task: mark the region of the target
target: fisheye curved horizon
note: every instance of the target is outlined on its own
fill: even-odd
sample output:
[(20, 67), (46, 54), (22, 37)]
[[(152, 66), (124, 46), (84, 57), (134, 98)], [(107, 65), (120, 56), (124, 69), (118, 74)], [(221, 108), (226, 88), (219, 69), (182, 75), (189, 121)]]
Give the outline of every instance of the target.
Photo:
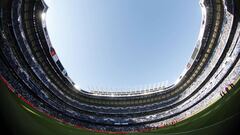
[[(5, 112), (4, 117), (10, 124), (9, 128), (14, 129), (14, 134), (16, 128), (25, 128), (26, 133), (35, 134), (84, 134), (120, 134), (162, 134), (182, 134), (186, 133), (200, 135), (204, 134), (221, 133), (223, 127), (239, 127), (233, 123), (228, 123), (239, 116), (240, 105), (235, 103), (239, 101), (240, 82), (240, 0), (200, 0), (200, 6), (202, 13), (200, 31), (196, 37), (192, 34), (195, 44), (190, 60), (183, 62), (183, 71), (173, 85), (168, 86), (152, 85), (135, 89), (130, 88), (124, 91), (118, 90), (106, 90), (99, 88), (89, 90), (75, 84), (66, 70), (65, 66), (74, 67), (82, 71), (84, 64), (76, 66), (71, 64), (63, 65), (60, 59), (72, 60), (77, 63), (83, 59), (90, 63), (89, 55), (104, 56), (104, 60), (109, 60), (108, 64), (99, 60), (99, 64), (104, 64), (103, 69), (107, 69), (106, 65), (110, 67), (107, 73), (111, 73), (111, 59), (116, 62), (117, 60), (106, 52), (98, 53), (107, 48), (108, 52), (121, 52), (119, 56), (126, 56), (134, 67), (132, 72), (138, 72), (142, 68), (149, 72), (149, 69), (131, 62), (140, 60), (145, 65), (152, 68), (154, 64), (146, 63), (141, 59), (152, 55), (161, 68), (167, 67), (169, 72), (174, 72), (166, 64), (170, 63), (176, 71), (181, 68), (180, 64), (171, 61), (170, 56), (174, 55), (180, 57), (181, 50), (175, 48), (163, 50), (158, 41), (160, 36), (164, 36), (161, 41), (168, 37), (167, 44), (175, 40), (180, 43), (177, 38), (185, 34), (180, 34), (169, 36), (164, 30), (174, 32), (170, 27), (186, 30), (192, 29), (188, 27), (181, 28), (181, 21), (180, 16), (171, 16), (171, 10), (178, 9), (181, 5), (169, 10), (169, 6), (173, 8), (176, 3), (167, 5), (160, 5), (170, 11), (162, 14), (174, 20), (169, 22), (166, 18), (156, 19), (155, 16), (161, 15), (158, 4), (154, 3), (160, 1), (152, 0), (151, 6), (141, 0), (136, 5), (135, 0), (108, 1), (104, 4), (97, 0), (82, 0), (82, 5), (74, 4), (75, 8), (68, 9), (75, 11), (73, 18), (78, 16), (85, 17), (76, 10), (81, 9), (87, 18), (79, 21), (71, 19), (71, 14), (66, 15), (61, 11), (61, 22), (55, 23), (55, 27), (59, 29), (69, 26), (74, 27), (77, 32), (84, 32), (80, 35), (69, 28), (70, 34), (66, 31), (60, 31), (50, 36), (53, 40), (55, 35), (60, 35), (62, 43), (51, 42), (48, 29), (53, 27), (47, 24), (48, 16), (47, 12), (48, 8), (44, 0), (3, 0), (0, 4), (0, 71), (1, 107), (6, 105), (7, 111), (4, 107), (1, 112)], [(60, 50), (55, 50), (55, 45), (61, 45), (67, 48), (74, 49), (73, 58), (61, 52), (61, 59), (56, 53)], [(87, 39), (86, 44), (82, 43), (91, 52), (87, 52), (81, 45), (77, 50), (75, 38), (79, 41)], [(124, 78), (118, 82), (120, 86), (126, 81), (140, 81), (123, 74)], [(138, 47), (145, 47), (140, 54), (132, 56), (133, 52)], [(166, 27), (159, 27), (159, 21), (167, 21)], [(77, 56), (81, 51), (87, 53), (87, 58)], [(157, 75), (157, 71), (161, 71), (157, 65), (156, 73), (149, 77), (165, 77)], [(149, 78), (143, 75), (137, 77), (146, 82)], [(159, 51), (167, 54), (165, 59), (159, 56)], [(101, 70), (101, 66), (91, 65), (90, 68)], [(88, 2), (96, 3), (94, 9), (91, 4), (87, 6)], [(159, 29), (164, 31), (164, 34), (157, 34)], [(117, 47), (114, 51), (107, 47)], [(94, 11), (93, 15), (84, 13)], [(22, 125), (17, 119), (23, 119)], [(62, 40), (68, 37), (73, 40)], [(159, 62), (159, 60), (165, 60), (165, 62)], [(15, 122), (21, 126), (15, 126)], [(34, 131), (26, 131), (31, 128)], [(130, 11), (134, 8), (135, 13)], [(140, 39), (131, 41), (129, 39)], [(127, 13), (121, 16), (122, 12)], [(107, 79), (111, 78), (104, 75)], [(105, 4), (109, 5), (103, 8)], [(65, 10), (61, 8), (57, 10)]]

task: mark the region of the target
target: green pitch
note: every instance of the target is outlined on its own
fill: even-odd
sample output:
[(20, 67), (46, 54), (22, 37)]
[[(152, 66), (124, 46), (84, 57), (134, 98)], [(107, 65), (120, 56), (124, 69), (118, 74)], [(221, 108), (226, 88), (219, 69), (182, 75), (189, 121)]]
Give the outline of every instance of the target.
[[(77, 129), (71, 126), (62, 124), (55, 120), (50, 119), (40, 112), (33, 109), (15, 95), (9, 92), (6, 86), (0, 81), (0, 113), (1, 123), (3, 130), (0, 130), (0, 132), (7, 131), (6, 135), (14, 134), (15, 135), (105, 135), (101, 133), (96, 133), (88, 131), (81, 129)], [(139, 133), (132, 133), (128, 135), (216, 135), (222, 135), (227, 134), (232, 135), (233, 131), (240, 127), (240, 81), (238, 81), (235, 88), (231, 90), (229, 94), (228, 94), (220, 100), (202, 112), (190, 118), (175, 125), (149, 132)]]

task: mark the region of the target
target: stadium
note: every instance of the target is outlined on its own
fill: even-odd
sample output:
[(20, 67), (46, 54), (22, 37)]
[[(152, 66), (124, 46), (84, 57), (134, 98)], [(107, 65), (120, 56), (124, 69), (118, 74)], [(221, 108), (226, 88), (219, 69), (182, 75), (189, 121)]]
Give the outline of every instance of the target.
[(1, 0), (0, 15), (0, 83), (1, 96), (0, 101), (2, 120), (10, 130), (6, 130), (11, 134), (73, 134), (152, 134), (225, 134), (230, 133), (235, 129), (239, 127), (240, 115), (240, 107), (239, 103), (240, 93), (240, 17), (240, 0), (200, 0), (200, 5), (202, 13), (202, 18), (200, 31), (198, 40), (190, 60), (175, 84), (167, 87), (161, 86), (154, 86), (137, 90), (131, 90), (123, 92), (113, 92), (98, 90), (94, 90), (90, 91), (82, 89), (78, 89), (67, 73), (60, 61), (50, 40), (44, 18), (48, 8), (44, 0)]

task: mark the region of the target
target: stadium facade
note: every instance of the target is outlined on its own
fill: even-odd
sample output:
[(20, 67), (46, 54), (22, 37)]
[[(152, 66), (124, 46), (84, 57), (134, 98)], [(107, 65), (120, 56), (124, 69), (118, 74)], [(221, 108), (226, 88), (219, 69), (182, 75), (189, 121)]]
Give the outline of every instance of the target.
[(57, 56), (53, 46), (51, 44), (48, 34), (45, 20), (45, 16), (48, 7), (43, 0), (3, 0), (0, 10), (0, 78), (14, 94), (33, 108), (43, 113), (50, 118), (75, 127), (93, 131), (112, 133), (128, 133), (148, 131), (173, 125), (189, 118), (202, 111), (219, 100), (227, 93), (233, 89), (239, 81), (240, 75), (240, 14), (239, 10), (240, 2), (237, 0), (201, 0), (200, 4), (202, 12), (202, 21), (198, 40), (191, 58), (183, 72), (175, 84), (168, 87), (155, 87), (134, 91), (120, 92), (88, 91), (81, 89), (76, 89), (74, 83), (68, 75)]

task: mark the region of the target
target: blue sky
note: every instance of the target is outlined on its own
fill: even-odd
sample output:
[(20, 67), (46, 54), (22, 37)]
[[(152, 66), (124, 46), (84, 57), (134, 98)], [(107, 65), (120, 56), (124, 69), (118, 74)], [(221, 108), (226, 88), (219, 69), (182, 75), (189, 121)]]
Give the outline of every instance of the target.
[(198, 0), (46, 0), (49, 7), (46, 20), (49, 34), (53, 45), (62, 63), (68, 72), (69, 76), (82, 88), (86, 89), (97, 86), (101, 88), (124, 88), (140, 86), (157, 83), (168, 80), (169, 83), (174, 82), (186, 66), (195, 45), (200, 27), (201, 14)]

